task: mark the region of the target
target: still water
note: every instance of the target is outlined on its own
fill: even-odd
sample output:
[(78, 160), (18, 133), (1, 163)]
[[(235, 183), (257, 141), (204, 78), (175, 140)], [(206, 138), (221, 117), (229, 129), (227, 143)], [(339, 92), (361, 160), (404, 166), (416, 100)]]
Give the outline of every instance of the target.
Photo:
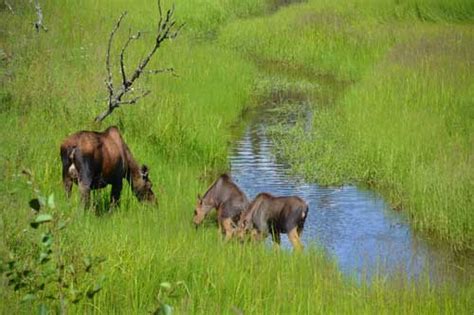
[[(271, 109), (261, 107), (252, 115), (246, 127), (234, 144), (229, 156), (232, 177), (250, 199), (260, 192), (267, 192), (277, 195), (297, 195), (305, 199), (309, 205), (309, 213), (302, 238), (305, 246), (314, 245), (325, 250), (328, 256), (336, 260), (341, 270), (346, 274), (361, 279), (369, 279), (375, 275), (405, 277), (414, 280), (429, 276), (434, 283), (441, 283), (449, 281), (473, 280), (473, 265), (472, 258), (460, 257), (451, 252), (447, 247), (434, 246), (413, 231), (403, 214), (390, 208), (379, 195), (369, 190), (352, 185), (337, 187), (324, 187), (314, 183), (309, 183), (289, 173), (289, 166), (275, 157), (273, 144), (266, 131), (270, 121), (269, 117), (274, 115)], [(282, 234), (282, 246), (287, 249), (292, 248), (286, 236)]]

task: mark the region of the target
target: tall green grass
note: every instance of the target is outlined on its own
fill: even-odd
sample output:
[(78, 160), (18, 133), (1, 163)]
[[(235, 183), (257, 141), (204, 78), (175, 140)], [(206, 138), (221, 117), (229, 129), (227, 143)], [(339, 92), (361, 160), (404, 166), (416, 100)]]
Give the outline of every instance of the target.
[(285, 9), (272, 16), (231, 23), (222, 30), (221, 43), (249, 55), (260, 64), (275, 64), (300, 74), (300, 78), (326, 83), (325, 77), (332, 77), (331, 81), (346, 82), (334, 106), (327, 106), (325, 99), (314, 99), (316, 113), (313, 123), (313, 132), (309, 133), (300, 125), (289, 132), (285, 126), (276, 138), (281, 155), (292, 164), (294, 169), (307, 177), (323, 183), (339, 183), (345, 181), (355, 181), (375, 185), (388, 196), (395, 208), (407, 210), (418, 229), (435, 234), (459, 249), (472, 249), (474, 237), (472, 190), (474, 173), (472, 168), (474, 116), (472, 102), (474, 80), (472, 79), (473, 5), (470, 1), (407, 1), (402, 3), (393, 1), (361, 1), (350, 3), (315, 1)]
[[(0, 219), (0, 255), (4, 258), (10, 255), (30, 260), (35, 248), (31, 245), (40, 235), (24, 231), (32, 216), (26, 202), (36, 194), (19, 173), (25, 168), (31, 170), (41, 191), (55, 194), (57, 208), (55, 215), (70, 216), (72, 223), (65, 232), (65, 249), (68, 261), (73, 261), (83, 253), (107, 257), (100, 271), (107, 277), (104, 288), (93, 300), (69, 306), (70, 313), (125, 313), (144, 314), (157, 309), (160, 283), (182, 281), (174, 293), (162, 296), (162, 302), (172, 305), (176, 313), (263, 313), (467, 313), (472, 309), (473, 288), (432, 287), (428, 281), (417, 284), (409, 283), (402, 278), (389, 280), (381, 277), (366, 285), (343, 277), (335, 264), (316, 248), (302, 254), (272, 250), (261, 245), (223, 243), (211, 219), (199, 230), (194, 230), (191, 223), (195, 194), (206, 188), (208, 175), (225, 168), (231, 127), (239, 122), (243, 109), (251, 104), (257, 70), (254, 64), (232, 49), (228, 32), (249, 30), (246, 21), (236, 22), (237, 18), (259, 15), (271, 9), (277, 2), (231, 1), (178, 1), (176, 7), (177, 16), (188, 23), (181, 37), (162, 48), (149, 68), (174, 67), (179, 76), (143, 76), (140, 87), (152, 89), (152, 93), (135, 105), (118, 109), (101, 125), (92, 124), (93, 117), (105, 108), (104, 64), (106, 40), (119, 13), (127, 8), (129, 14), (117, 39), (116, 49), (127, 34), (129, 26), (144, 31), (144, 40), (133, 44), (126, 56), (129, 70), (146, 53), (152, 39), (153, 22), (156, 16), (153, 1), (83, 1), (42, 2), (48, 33), (35, 34), (29, 21), (34, 21), (35, 15), (28, 0), (15, 2), (15, 16), (4, 10), (0, 11), (0, 43), (2, 63), (0, 98)], [(81, 129), (101, 130), (112, 124), (118, 125), (137, 160), (150, 166), (152, 179), (159, 201), (158, 207), (137, 203), (125, 184), (121, 206), (112, 213), (97, 217), (81, 210), (76, 187), (71, 201), (64, 200), (60, 177), (59, 144), (66, 135)], [(2, 279), (0, 294), (2, 313), (30, 313), (36, 309), (37, 302), (20, 303), (22, 296), (10, 290)], [(254, 37), (239, 37), (240, 44), (248, 45)], [(107, 199), (108, 190), (97, 194), (96, 199)], [(358, 73), (352, 67), (347, 63), (349, 73)], [(295, 9), (290, 6), (285, 13)]]

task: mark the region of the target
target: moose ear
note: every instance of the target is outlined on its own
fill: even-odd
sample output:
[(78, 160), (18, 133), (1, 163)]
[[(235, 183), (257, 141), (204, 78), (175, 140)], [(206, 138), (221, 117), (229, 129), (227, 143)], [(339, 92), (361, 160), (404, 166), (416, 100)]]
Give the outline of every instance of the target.
[(140, 170), (142, 177), (144, 180), (148, 179), (149, 169), (146, 165), (142, 165), (141, 169)]
[(201, 203), (202, 199), (202, 198), (200, 194), (198, 192), (197, 197), (198, 201), (200, 201)]

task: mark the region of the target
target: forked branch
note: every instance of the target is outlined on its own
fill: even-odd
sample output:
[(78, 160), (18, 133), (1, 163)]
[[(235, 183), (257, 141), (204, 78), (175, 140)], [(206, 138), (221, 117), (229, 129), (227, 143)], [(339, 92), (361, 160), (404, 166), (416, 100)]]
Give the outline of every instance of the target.
[(14, 15), (15, 13), (12, 6), (11, 5), (7, 0), (4, 0), (4, 5), (8, 8), (11, 13), (12, 14)]
[(36, 31), (39, 32), (41, 28), (42, 29), (46, 32), (49, 30), (44, 26), (43, 21), (43, 15), (41, 7), (39, 3), (39, 0), (35, 0), (35, 7), (37, 15), (37, 20), (34, 24)]
[(134, 71), (127, 75), (124, 57), (126, 51), (132, 41), (137, 40), (141, 37), (141, 33), (137, 32), (134, 36), (129, 30), (129, 35), (121, 49), (120, 54), (120, 63), (119, 65), (121, 77), (121, 84), (116, 90), (114, 87), (110, 59), (111, 50), (113, 39), (122, 21), (127, 13), (122, 13), (115, 25), (110, 35), (107, 48), (106, 59), (106, 69), (107, 71), (106, 86), (108, 90), (108, 108), (94, 119), (96, 122), (100, 122), (108, 116), (117, 108), (124, 104), (135, 104), (139, 99), (144, 97), (151, 92), (147, 91), (130, 99), (124, 99), (127, 94), (133, 91), (132, 85), (140, 77), (143, 72), (158, 74), (158, 73), (173, 72), (174, 68), (167, 68), (155, 70), (144, 71), (153, 56), (165, 41), (176, 37), (184, 24), (177, 25), (174, 16), (174, 6), (167, 11), (165, 16), (163, 16), (160, 0), (158, 0), (158, 5), (159, 19), (154, 44), (147, 55), (140, 61)]

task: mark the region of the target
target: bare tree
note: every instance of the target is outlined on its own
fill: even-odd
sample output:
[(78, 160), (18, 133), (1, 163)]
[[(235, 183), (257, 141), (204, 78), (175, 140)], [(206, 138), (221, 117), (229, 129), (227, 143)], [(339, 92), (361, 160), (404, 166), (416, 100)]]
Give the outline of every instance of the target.
[(35, 0), (35, 7), (37, 15), (37, 20), (34, 24), (36, 31), (39, 32), (41, 28), (42, 29), (46, 32), (49, 30), (44, 26), (43, 21), (43, 15), (41, 7), (39, 3), (39, 0)]
[(10, 3), (6, 0), (4, 0), (4, 5), (8, 8), (11, 13), (11, 14), (15, 14), (13, 9)]
[(128, 76), (125, 69), (124, 60), (124, 54), (132, 40), (138, 40), (141, 35), (140, 31), (133, 35), (129, 31), (129, 36), (122, 47), (120, 53), (120, 64), (121, 84), (116, 90), (114, 87), (110, 59), (111, 49), (113, 38), (119, 28), (121, 23), (128, 12), (123, 12), (117, 21), (109, 37), (106, 55), (106, 69), (107, 71), (106, 86), (108, 90), (108, 108), (95, 118), (96, 123), (102, 121), (117, 108), (124, 104), (135, 104), (139, 99), (144, 97), (150, 93), (150, 90), (146, 90), (131, 98), (125, 99), (127, 94), (135, 90), (131, 87), (134, 83), (144, 72), (156, 74), (166, 72), (173, 72), (174, 68), (168, 68), (153, 70), (144, 70), (155, 53), (165, 41), (176, 37), (184, 24), (177, 25), (174, 16), (174, 6), (167, 11), (163, 16), (160, 0), (158, 0), (158, 5), (159, 19), (153, 47), (149, 52), (138, 64), (135, 70)]

